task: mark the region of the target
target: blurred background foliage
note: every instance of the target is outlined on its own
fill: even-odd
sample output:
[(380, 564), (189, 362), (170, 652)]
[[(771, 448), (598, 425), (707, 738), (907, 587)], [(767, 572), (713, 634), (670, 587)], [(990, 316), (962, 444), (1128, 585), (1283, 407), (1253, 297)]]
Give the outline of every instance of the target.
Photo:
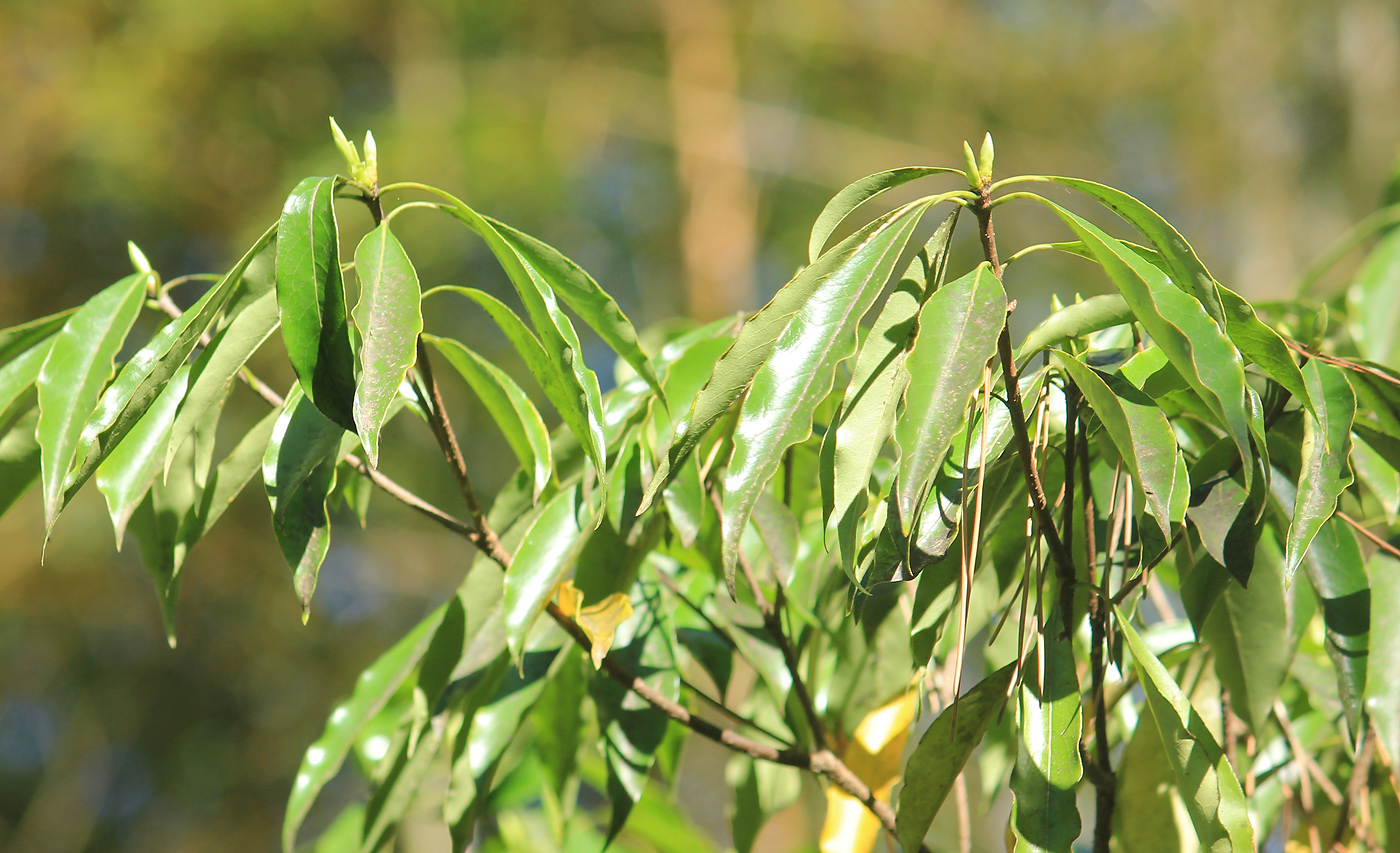
[[(1301, 268), (1376, 203), (1400, 145), (1400, 11), (1387, 0), (596, 0), (202, 0), (5, 0), (0, 5), (0, 327), (79, 302), (129, 269), (124, 241), (135, 239), (166, 277), (222, 269), (266, 227), (299, 177), (344, 169), (326, 131), (330, 114), (352, 135), (375, 129), (385, 180), (422, 179), (453, 190), (473, 205), (549, 241), (590, 269), (640, 326), (682, 313), (703, 318), (757, 307), (803, 261), (809, 224), (831, 192), (863, 174), (903, 164), (960, 164), (960, 140), (996, 135), (999, 172), (1063, 173), (1116, 184), (1158, 208), (1188, 236), (1221, 280), (1254, 300), (1291, 293)], [(63, 518), (41, 567), (41, 512), (35, 495), (0, 521), (0, 845), (12, 851), (270, 851), (300, 753), (363, 666), (454, 587), (470, 555), (396, 506), (376, 502), (368, 530), (341, 524), (309, 626), (302, 627), (260, 495), (250, 488), (185, 568), (177, 650), (169, 650), (134, 545), (114, 556), (105, 514), (91, 489)], [(508, 295), (493, 260), (461, 231), (422, 219), (403, 229), (425, 285), (468, 283)], [(450, 507), (453, 493), (425, 437), (403, 418), (385, 468)], [(1062, 294), (1103, 292), (1105, 283), (1047, 252), (1023, 263), (1020, 282)], [(473, 465), (487, 485), (502, 482), (509, 453), (459, 398)], [(765, 830), (766, 850), (811, 844), (819, 815), (797, 813)], [(723, 846), (728, 825), (700, 788), (684, 806)], [(490, 329), (454, 305), (438, 303), (428, 324), (477, 324), (491, 353)], [(403, 850), (438, 849), (430, 815), (399, 842)], [(999, 223), (1003, 247), (1017, 247), (1023, 212), (1009, 209)], [(696, 749), (696, 778), (722, 779), (723, 758)], [(1021, 293), (1023, 322), (1045, 311), (1045, 297)], [(350, 771), (339, 782), (341, 803), (361, 785)]]

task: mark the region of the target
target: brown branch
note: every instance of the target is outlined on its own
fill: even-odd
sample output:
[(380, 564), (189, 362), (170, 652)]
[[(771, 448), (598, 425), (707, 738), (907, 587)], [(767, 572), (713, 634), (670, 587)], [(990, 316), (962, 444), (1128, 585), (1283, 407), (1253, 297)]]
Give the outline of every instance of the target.
[(1358, 532), (1391, 556), (1400, 558), (1400, 550), (1386, 540), (1374, 533), (1358, 521), (1344, 512), (1337, 510), (1336, 515)]

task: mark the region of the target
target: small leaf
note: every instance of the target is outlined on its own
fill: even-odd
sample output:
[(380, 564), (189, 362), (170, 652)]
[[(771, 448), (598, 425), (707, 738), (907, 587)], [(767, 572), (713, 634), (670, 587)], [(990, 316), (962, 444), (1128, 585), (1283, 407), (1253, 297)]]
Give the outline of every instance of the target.
[(65, 479), (77, 453), (83, 427), (96, 406), (100, 393), (113, 373), (113, 359), (121, 347), (140, 309), (149, 279), (146, 275), (134, 274), (119, 281), (92, 298), (67, 320), (55, 339), (37, 378), (40, 412), (37, 435), (42, 451), (42, 474), (46, 528), (50, 531), (64, 500), (63, 490)]
[(352, 406), (355, 393), (354, 362), (340, 265), (338, 228), (333, 205), (334, 191), (343, 179), (331, 177), (309, 177), (301, 181), (286, 200), (279, 225), (276, 252), (276, 292), (283, 337), (290, 360), (305, 394), (326, 416), (348, 431), (355, 428)]
[(584, 540), (579, 514), (583, 511), (581, 487), (575, 486), (564, 489), (544, 506), (542, 511), (527, 531), (506, 573), (503, 606), (507, 642), (512, 655), (519, 658), (532, 625), (556, 587), (567, 573)]
[(1162, 740), (1180, 792), (1201, 845), (1212, 853), (1251, 853), (1255, 849), (1246, 801), (1237, 777), (1201, 717), (1161, 663), (1130, 624), (1118, 614), (1117, 622), (1140, 674), (1140, 682), (1146, 694), (1148, 706)]
[(362, 729), (397, 691), (427, 649), (446, 608), (440, 607), (415, 627), (359, 676), (350, 699), (332, 712), (320, 737), (307, 749), (287, 804), (282, 833), (282, 850), (291, 853), (295, 849), (297, 833), (321, 790), (336, 775)]
[(353, 317), (361, 338), (360, 359), (361, 370), (356, 387), (353, 407), (356, 426), (371, 466), (378, 466), (379, 433), (409, 369), (414, 365), (417, 339), (423, 328), (418, 277), (404, 249), (385, 220), (363, 238), (355, 252), (356, 272), (362, 286)]
[(1312, 359), (1304, 367), (1302, 373), (1313, 399), (1317, 401), (1315, 412), (1303, 412), (1302, 466), (1299, 473), (1296, 500), (1286, 542), (1285, 583), (1289, 583), (1321, 526), (1334, 513), (1339, 498), (1353, 482), (1350, 461), (1352, 447), (1351, 434), (1356, 408), (1356, 398), (1345, 375), (1337, 368)]
[(841, 190), (828, 202), (814, 223), (809, 241), (809, 263), (815, 263), (822, 254), (832, 233), (853, 211), (865, 202), (891, 189), (933, 174), (951, 174), (962, 175), (962, 171), (943, 167), (905, 167), (872, 174), (852, 183)]
[[(772, 346), (772, 351), (754, 375), (734, 429), (734, 446), (725, 474), (722, 519), (724, 572), (732, 597), (739, 542), (759, 493), (777, 470), (786, 449), (810, 437), (815, 408), (830, 393), (837, 365), (854, 354), (856, 327), (884, 286), (920, 218), (937, 199), (926, 199), (909, 204), (889, 215), (814, 289), (810, 298), (801, 305)], [(845, 258), (845, 242), (829, 254)]]
[(516, 457), (531, 477), (536, 501), (552, 476), (552, 460), (548, 433), (538, 412), (525, 393), (504, 371), (455, 340), (424, 334), (424, 340), (437, 348), (467, 382), (502, 432)]
[(1079, 747), (1082, 725), (1080, 693), (1071, 640), (1060, 637), (1059, 621), (1052, 620), (1041, 636), (1041, 661), (1033, 657), (1026, 662), (1024, 682), (1019, 692), (1020, 743), (1011, 782), (1014, 799), (1011, 821), (1016, 840), (1015, 850), (1069, 853), (1082, 827), (1074, 793), (1083, 775)]
[(632, 616), (633, 610), (630, 600), (622, 593), (613, 593), (601, 601), (589, 606), (583, 606), (583, 594), (575, 588), (571, 580), (565, 580), (557, 589), (560, 609), (564, 615), (574, 619), (587, 636), (591, 644), (591, 659), (595, 670), (600, 669), (602, 660), (608, 653), (612, 646), (616, 629)]
[(1053, 313), (1030, 333), (1017, 351), (1016, 357), (1017, 363), (1023, 363), (1038, 351), (1107, 328), (1132, 322), (1135, 318), (1125, 299), (1119, 293), (1093, 297), (1064, 307)]
[(897, 812), (897, 836), (905, 850), (913, 851), (918, 849), (943, 803), (970, 756), (980, 743), (987, 729), (1006, 701), (1015, 666), (1008, 665), (982, 680), (952, 705), (945, 708), (920, 738), (906, 764)]
[(21, 324), (0, 330), (0, 365), (5, 365), (18, 356), (29, 351), (61, 329), (67, 321), (78, 309), (72, 308)]
[(120, 549), (127, 522), (160, 471), (171, 424), (187, 383), (190, 370), (186, 367), (176, 372), (167, 388), (130, 431), (124, 440), (96, 470), (97, 487), (106, 500), (116, 536), (116, 547)]
[(1394, 617), (1400, 610), (1400, 562), (1383, 553), (1376, 553), (1371, 559), (1368, 573), (1371, 579), (1370, 674), (1366, 682), (1365, 709), (1374, 726), (1379, 741), (1390, 758), (1392, 769), (1400, 762), (1400, 704), (1400, 680), (1393, 675), (1400, 671), (1400, 620)]

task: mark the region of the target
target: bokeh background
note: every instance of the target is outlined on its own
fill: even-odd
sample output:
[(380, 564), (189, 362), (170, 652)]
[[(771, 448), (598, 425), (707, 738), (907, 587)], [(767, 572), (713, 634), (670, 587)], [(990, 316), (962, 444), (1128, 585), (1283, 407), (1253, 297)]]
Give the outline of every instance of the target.
[[(330, 114), (355, 138), (374, 128), (385, 180), (426, 180), (552, 243), (590, 269), (640, 326), (680, 314), (704, 318), (759, 306), (804, 259), (809, 223), (833, 191), (868, 172), (909, 164), (961, 165), (960, 142), (995, 134), (998, 172), (1061, 173), (1109, 182), (1141, 197), (1177, 223), (1221, 281), (1256, 300), (1289, 293), (1309, 260), (1375, 205), (1400, 148), (1400, 8), (1386, 0), (497, 0), (3, 0), (0, 4), (0, 326), (79, 302), (129, 270), (125, 242), (134, 239), (166, 277), (223, 269), (271, 222), (299, 177), (344, 169), (326, 131)], [(255, 485), (185, 566), (176, 651), (166, 648), (151, 585), (131, 546), (116, 553), (102, 504), (90, 493), (63, 516), (42, 562), (39, 502), (27, 499), (0, 523), (0, 848), (16, 851), (272, 851), (299, 755), (359, 670), (454, 587), (467, 559), (458, 545), (381, 499), (366, 530), (342, 523), (305, 628)], [(508, 293), (488, 254), (452, 224), (405, 218), (404, 238), (426, 284), (460, 283)], [(391, 430), (385, 468), (450, 507), (452, 486), (431, 463), (431, 439), (406, 419)], [(1106, 286), (1072, 263), (1039, 255), (1016, 273), (1023, 318), (1044, 314), (1048, 293), (1099, 292)], [(505, 478), (505, 448), (465, 400), (455, 400), (475, 469), (488, 488)], [(1037, 212), (1008, 210), (999, 227), (1004, 253), (1052, 223)], [(429, 322), (499, 347), (481, 319), (443, 303)], [(771, 850), (811, 843), (812, 820), (792, 820), (766, 838)], [(255, 416), (258, 403), (238, 390), (226, 419)], [(725, 844), (722, 810), (689, 804)], [(348, 772), (331, 795), (353, 797), (360, 783)], [(608, 384), (606, 355), (590, 344), (588, 356)], [(346, 229), (362, 228), (349, 205), (340, 213)], [(438, 849), (431, 833), (403, 849)], [(259, 369), (285, 382), (273, 358)]]

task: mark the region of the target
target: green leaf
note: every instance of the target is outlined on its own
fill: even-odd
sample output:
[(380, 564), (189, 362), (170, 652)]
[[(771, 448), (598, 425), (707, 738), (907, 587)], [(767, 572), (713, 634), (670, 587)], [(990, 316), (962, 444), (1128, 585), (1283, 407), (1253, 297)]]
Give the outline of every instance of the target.
[(1140, 201), (1117, 189), (1088, 180), (1060, 177), (1046, 177), (1041, 179), (1069, 187), (1096, 199), (1125, 220), (1147, 238), (1163, 259), (1170, 277), (1181, 289), (1195, 297), (1203, 306), (1206, 314), (1221, 327), (1225, 327), (1225, 314), (1216, 282), (1201, 262), (1183, 236), (1161, 216)]
[(1292, 353), (1277, 332), (1260, 321), (1249, 302), (1222, 285), (1217, 285), (1222, 302), (1228, 335), (1244, 357), (1262, 369), (1300, 402), (1310, 412), (1320, 403), (1305, 380)]
[(1374, 675), (1366, 681), (1365, 706), (1381, 744), (1392, 762), (1392, 769), (1400, 760), (1400, 701), (1400, 680), (1393, 675), (1400, 671), (1400, 621), (1394, 617), (1400, 610), (1400, 562), (1381, 552), (1372, 556), (1368, 574), (1371, 579), (1370, 663), (1368, 669)]
[(894, 428), (896, 410), (909, 378), (904, 363), (914, 335), (920, 307), (926, 297), (942, 284), (948, 249), (957, 215), (957, 209), (942, 222), (923, 250), (933, 275), (926, 283), (918, 273), (925, 259), (916, 257), (886, 302), (860, 349), (838, 415), (824, 437), (823, 458), (830, 457), (830, 483), (822, 475), (828, 523), (837, 529), (843, 567), (849, 577), (854, 578), (857, 527), (869, 504), (868, 485), (876, 460)]
[(408, 809), (413, 805), (438, 753), (443, 740), (445, 727), (430, 719), (423, 719), (407, 738), (400, 740), (387, 774), (382, 782), (377, 785), (366, 806), (360, 853), (375, 853), (391, 841)]
[(1241, 355), (1198, 299), (1177, 288), (1157, 267), (1092, 224), (1056, 204), (1043, 200), (1076, 232), (1123, 295), (1139, 321), (1177, 369), (1203, 399), (1232, 439), (1242, 459), (1246, 486), (1251, 482), (1254, 454), (1251, 441), (1251, 410)]
[(1325, 649), (1336, 673), (1339, 696), (1353, 739), (1358, 739), (1362, 731), (1362, 715), (1369, 665), (1369, 636), (1372, 624), (1372, 593), (1362, 553), (1352, 532), (1339, 518), (1333, 517), (1321, 526), (1303, 558), (1303, 568), (1320, 601), (1325, 631)]
[(531, 474), (534, 499), (538, 498), (552, 475), (552, 461), (548, 433), (538, 412), (525, 393), (504, 371), (455, 340), (424, 334), (424, 340), (436, 347), (467, 382), (501, 430), (524, 469)]
[(644, 512), (660, 493), (682, 461), (687, 458), (710, 428), (748, 388), (773, 353), (780, 337), (815, 294), (826, 291), (831, 281), (843, 282), (860, 273), (858, 267), (869, 266), (873, 248), (872, 240), (886, 246), (892, 236), (908, 238), (908, 225), (902, 221), (920, 207), (919, 214), (934, 202), (926, 199), (891, 212), (853, 234), (796, 275), (758, 312), (746, 320), (734, 342), (715, 364), (709, 379), (691, 404), (688, 414), (676, 422), (670, 450), (658, 457), (655, 471), (639, 510)]
[(1172, 525), (1184, 522), (1190, 490), (1188, 473), (1170, 423), (1154, 400), (1125, 379), (1095, 370), (1063, 352), (1056, 351), (1058, 361), (1070, 376), (1100, 420), (1131, 474), (1143, 492), (1149, 508), (1164, 536), (1171, 537)]
[(31, 350), (58, 331), (78, 309), (72, 308), (2, 330), (0, 330), (0, 365), (5, 365), (13, 359)]
[(891, 214), (846, 256), (844, 242), (829, 254), (846, 259), (823, 278), (772, 345), (772, 351), (753, 376), (734, 431), (734, 446), (726, 471), (722, 512), (724, 573), (732, 595), (740, 538), (760, 492), (779, 467), (786, 449), (810, 437), (814, 410), (831, 390), (837, 365), (854, 354), (858, 324), (884, 286), (921, 217), (936, 199), (925, 199), (909, 204)]
[(911, 378), (904, 393), (904, 408), (893, 433), (900, 450), (900, 465), (895, 497), (902, 524), (912, 525), (931, 480), (942, 465), (950, 443), (963, 418), (968, 400), (982, 380), (983, 367), (994, 353), (1006, 316), (1006, 295), (988, 264), (984, 264), (930, 296), (920, 311), (916, 340), (905, 364)]
[(14, 424), (0, 439), (0, 518), (4, 515), (38, 478), (40, 473), (40, 450), (35, 434), (38, 416), (37, 410), (32, 410), (17, 420)]
[(1015, 851), (1047, 851), (1069, 853), (1082, 828), (1075, 797), (1075, 790), (1083, 774), (1079, 750), (1082, 721), (1080, 692), (1071, 640), (1059, 636), (1058, 622), (1052, 620), (1041, 637), (1043, 663), (1038, 664), (1034, 656), (1027, 662), (1019, 698), (1021, 738), (1011, 782), (1014, 799), (1011, 822), (1016, 839)]
[(354, 397), (354, 417), (363, 446), (372, 466), (378, 466), (379, 434), (406, 374), (415, 362), (417, 338), (423, 327), (420, 303), (421, 297), (417, 273), (402, 246), (384, 221), (361, 240), (355, 254), (356, 271), (361, 284), (360, 297), (352, 316), (361, 337), (360, 354), (361, 370)]
[(276, 250), (276, 292), (283, 337), (290, 360), (305, 394), (325, 415), (345, 429), (354, 430), (353, 402), (355, 394), (354, 354), (352, 349), (340, 263), (338, 228), (332, 199), (341, 179), (333, 177), (308, 177), (301, 181), (287, 199), (281, 215)]
[(0, 368), (0, 419), (3, 419), (22, 397), (35, 385), (43, 365), (54, 345), (54, 341), (45, 341), (21, 354)]
[[(179, 529), (183, 518), (197, 499), (197, 490), (190, 465), (192, 453), (187, 450), (177, 459), (173, 476), (153, 483), (130, 518), (129, 526), (138, 545), (142, 561), (155, 584), (168, 644), (172, 648), (176, 647), (175, 608), (178, 592), (177, 555), (180, 550)], [(155, 474), (155, 466), (151, 467), (151, 479)]]
[(236, 292), (246, 268), (276, 234), (275, 227), (269, 229), (210, 290), (178, 318), (171, 321), (130, 359), (104, 394), (82, 432), (78, 457), (79, 465), (69, 477), (65, 487), (65, 500), (69, 499), (122, 440), (157, 398)]
[(248, 360), (279, 326), (276, 290), (270, 288), (252, 300), (216, 335), (195, 361), (191, 370), (189, 387), (174, 422), (164, 464), (167, 469), (175, 453), (184, 441), (195, 429), (210, 408), (220, 405), (230, 392), (235, 378)]
[(215, 469), (202, 491), (198, 502), (193, 506), (181, 525), (180, 540), (183, 547), (177, 553), (175, 572), (179, 571), (188, 552), (218, 520), (246, 485), (261, 469), (267, 448), (283, 410), (280, 406), (266, 415), (246, 433)]
[(507, 642), (512, 655), (519, 659), (531, 627), (558, 585), (567, 574), (584, 540), (579, 514), (585, 511), (581, 485), (564, 489), (544, 506), (543, 510), (526, 533), (506, 573), (503, 609)]
[(1296, 499), (1286, 541), (1285, 582), (1290, 582), (1320, 527), (1334, 513), (1339, 498), (1353, 482), (1350, 459), (1352, 449), (1351, 434), (1356, 408), (1356, 398), (1344, 373), (1337, 368), (1312, 358), (1303, 368), (1303, 374), (1313, 398), (1318, 403), (1314, 414), (1306, 411), (1303, 418), (1302, 465), (1299, 473)]
[(1365, 358), (1400, 369), (1400, 289), (1395, 286), (1396, 275), (1400, 273), (1400, 230), (1394, 230), (1382, 237), (1367, 257), (1347, 293), (1347, 303), (1351, 334)]
[(898, 839), (905, 850), (913, 851), (918, 849), (943, 803), (970, 756), (980, 743), (993, 719), (1001, 712), (1015, 667), (1008, 665), (985, 678), (950, 706), (944, 709), (920, 738), (906, 764), (896, 817)]
[(127, 435), (125, 439), (96, 470), (97, 487), (106, 500), (116, 536), (116, 547), (120, 549), (128, 519), (151, 485), (160, 469), (175, 412), (187, 385), (190, 370), (186, 366), (175, 373), (167, 387)]
[(889, 190), (932, 174), (963, 174), (960, 170), (943, 167), (904, 167), (872, 174), (850, 184), (837, 193), (826, 205), (814, 223), (809, 241), (809, 263), (815, 263), (821, 255), (832, 233), (853, 211), (865, 202)]
[(269, 440), (262, 464), (263, 478), (272, 511), (273, 526), (284, 556), (293, 571), (294, 587), (303, 608), (303, 621), (309, 616), (309, 603), (315, 588), (319, 568), (330, 546), (330, 526), (325, 500), (334, 486), (336, 461), (343, 430), (324, 415), (297, 385), (290, 393)]
[(445, 607), (439, 607), (380, 657), (358, 677), (350, 699), (333, 710), (320, 737), (308, 748), (302, 761), (286, 808), (282, 836), (283, 853), (292, 853), (295, 847), (297, 833), (321, 790), (336, 775), (362, 729), (397, 691), (424, 654), (445, 611)]
[(541, 274), (555, 294), (583, 319), (617, 354), (623, 358), (664, 401), (665, 394), (652, 363), (640, 346), (635, 329), (614, 300), (586, 271), (552, 247), (533, 237), (490, 217), (483, 216), (526, 262)]
[(1057, 345), (1103, 329), (1132, 322), (1135, 318), (1122, 294), (1109, 294), (1094, 297), (1066, 306), (1053, 313), (1030, 333), (1017, 350), (1016, 361), (1022, 363), (1041, 349)]
[(46, 528), (50, 531), (64, 501), (64, 482), (76, 455), (84, 425), (96, 406), (101, 392), (113, 372), (113, 359), (121, 347), (140, 309), (149, 279), (147, 275), (133, 274), (117, 282), (92, 298), (68, 319), (57, 336), (37, 378), (40, 411), (37, 434), (42, 453), (42, 476)]
[(1116, 772), (1116, 792), (1113, 835), (1123, 853), (1180, 853), (1183, 849), (1181, 832), (1192, 833), (1183, 813), (1178, 817), (1179, 802), (1172, 769), (1155, 726), (1143, 720), (1131, 731)]
[(1140, 682), (1146, 694), (1148, 706), (1162, 740), (1180, 792), (1202, 847), (1211, 853), (1251, 853), (1255, 850), (1245, 797), (1235, 774), (1199, 713), (1129, 622), (1120, 613), (1116, 620), (1140, 674)]

